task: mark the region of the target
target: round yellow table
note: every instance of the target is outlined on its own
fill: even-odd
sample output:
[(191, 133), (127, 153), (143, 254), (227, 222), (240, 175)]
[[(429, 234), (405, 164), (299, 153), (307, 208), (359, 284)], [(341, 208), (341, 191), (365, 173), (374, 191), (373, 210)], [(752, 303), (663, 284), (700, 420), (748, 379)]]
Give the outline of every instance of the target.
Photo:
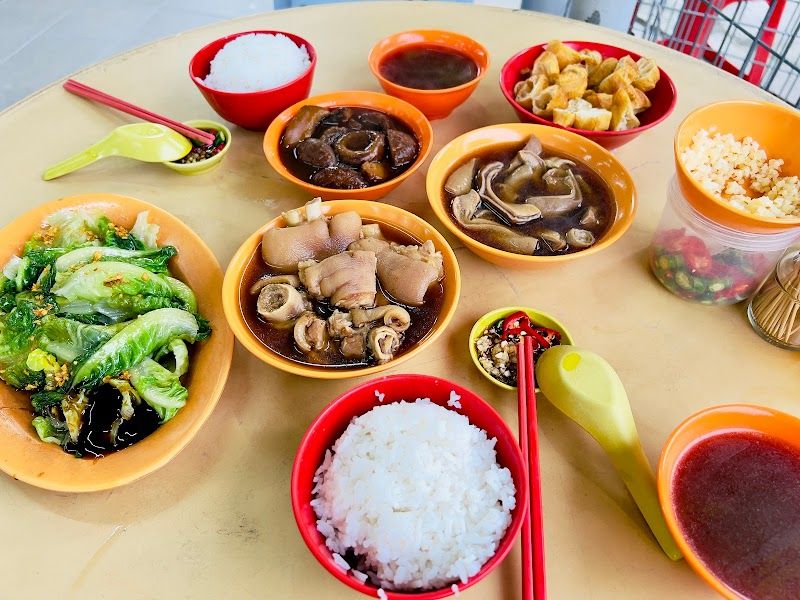
[[(338, 4), (270, 13), (191, 31), (107, 60), (78, 74), (81, 81), (180, 120), (215, 116), (188, 78), (186, 65), (194, 51), (213, 39), (232, 32), (260, 28), (292, 31), (309, 39), (320, 54), (312, 94), (342, 89), (380, 89), (367, 68), (367, 52), (379, 38), (407, 28), (444, 28), (466, 33), (488, 46), (494, 65), (473, 96), (446, 120), (434, 122), (435, 150), (462, 132), (493, 123), (516, 121), (497, 85), (500, 65), (517, 50), (553, 38), (607, 42), (653, 57), (674, 78), (679, 93), (676, 111), (667, 121), (615, 152), (636, 179), (641, 206), (631, 230), (609, 250), (557, 269), (532, 272), (505, 271), (483, 262), (450, 237), (460, 262), (464, 285), (456, 318), (434, 347), (395, 370), (449, 376), (483, 395), (516, 428), (516, 397), (491, 385), (472, 367), (465, 342), (473, 320), (491, 308), (522, 303), (553, 313), (566, 323), (579, 344), (605, 355), (625, 383), (647, 454), (654, 463), (670, 430), (693, 411), (720, 402), (756, 402), (797, 413), (797, 357), (762, 342), (749, 328), (741, 307), (712, 308), (681, 301), (662, 288), (649, 273), (644, 255), (665, 200), (666, 185), (674, 170), (671, 145), (674, 128), (691, 109), (712, 101), (733, 98), (771, 98), (768, 94), (699, 61), (613, 31), (540, 14), (460, 4), (379, 2), (357, 5)], [(88, 495), (53, 494), (0, 476), (1, 597), (152, 598), (360, 598), (332, 577), (309, 554), (296, 530), (289, 499), (290, 469), (300, 438), (315, 415), (332, 399), (357, 381), (325, 382), (300, 379), (269, 368), (237, 346), (229, 382), (216, 410), (194, 441), (174, 460), (155, 474), (118, 490)], [(260, 134), (234, 129), (234, 145), (221, 166), (206, 175), (188, 179), (161, 166), (112, 158), (52, 182), (40, 181), (43, 168), (86, 146), (130, 118), (71, 95), (55, 84), (0, 114), (0, 137), (2, 141), (0, 225), (34, 205), (57, 197), (88, 192), (115, 192), (151, 201), (180, 217), (206, 240), (224, 266), (244, 237), (278, 213), (309, 200), (301, 190), (278, 178), (263, 159)], [(710, 598), (714, 596), (682, 561), (673, 563), (660, 551), (629, 495), (596, 443), (542, 398), (539, 402), (542, 481), (549, 595), (551, 599)], [(488, 579), (461, 595), (467, 600), (519, 598), (519, 553), (517, 548)], [(437, 224), (424, 194), (424, 167), (384, 200), (412, 211)]]

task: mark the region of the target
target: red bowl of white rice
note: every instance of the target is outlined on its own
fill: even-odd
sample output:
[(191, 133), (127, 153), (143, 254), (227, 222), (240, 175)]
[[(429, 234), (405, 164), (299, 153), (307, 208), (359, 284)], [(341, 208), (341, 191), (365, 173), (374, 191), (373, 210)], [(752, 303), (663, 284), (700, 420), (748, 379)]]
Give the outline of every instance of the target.
[(293, 510), (299, 531), (314, 556), (331, 574), (355, 590), (376, 598), (430, 600), (452, 596), (484, 579), (508, 554), (520, 529), (528, 502), (523, 459), (513, 433), (495, 410), (475, 393), (453, 382), (427, 375), (399, 374), (375, 379), (353, 388), (330, 403), (310, 426), (300, 445), (292, 470), (291, 493)]
[(200, 49), (192, 58), (189, 65), (189, 75), (208, 103), (220, 117), (244, 128), (263, 131), (281, 111), (309, 96), (316, 62), (316, 51), (306, 39), (292, 33), (270, 30), (257, 30), (236, 33), (217, 39)]

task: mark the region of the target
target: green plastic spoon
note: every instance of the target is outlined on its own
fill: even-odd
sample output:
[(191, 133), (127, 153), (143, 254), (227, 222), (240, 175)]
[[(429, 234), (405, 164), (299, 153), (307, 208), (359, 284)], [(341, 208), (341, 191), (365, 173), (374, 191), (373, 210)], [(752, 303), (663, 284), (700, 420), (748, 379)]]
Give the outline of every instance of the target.
[(191, 142), (179, 133), (165, 126), (152, 123), (135, 123), (121, 126), (115, 129), (107, 136), (87, 149), (66, 159), (59, 163), (48, 168), (42, 175), (44, 180), (51, 180), (86, 166), (100, 159), (112, 156), (122, 156), (146, 162), (164, 162), (177, 160), (189, 153), (192, 148)]
[(606, 452), (639, 508), (662, 549), (673, 560), (681, 559), (682, 555), (669, 531), (660, 508), (654, 474), (643, 450), (623, 384), (609, 363), (593, 352), (573, 346), (555, 346), (543, 353), (536, 365), (536, 379), (542, 392), (550, 402), (594, 437)]

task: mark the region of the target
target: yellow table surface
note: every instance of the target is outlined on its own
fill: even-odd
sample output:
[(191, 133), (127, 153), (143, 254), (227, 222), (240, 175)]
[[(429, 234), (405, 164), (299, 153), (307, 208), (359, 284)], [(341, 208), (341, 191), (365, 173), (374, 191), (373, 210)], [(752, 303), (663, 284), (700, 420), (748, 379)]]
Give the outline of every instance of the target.
[[(214, 25), (169, 38), (108, 60), (79, 73), (80, 81), (177, 119), (216, 118), (186, 74), (193, 51), (223, 34), (258, 28), (292, 31), (311, 40), (319, 56), (312, 94), (342, 89), (379, 90), (365, 62), (371, 45), (387, 34), (410, 28), (446, 28), (466, 33), (488, 46), (493, 67), (474, 95), (446, 120), (434, 122), (434, 152), (458, 134), (484, 125), (517, 120), (497, 87), (502, 62), (522, 48), (554, 38), (608, 42), (654, 58), (672, 76), (680, 94), (677, 107), (670, 119), (615, 152), (636, 181), (641, 205), (632, 228), (616, 245), (601, 253), (552, 270), (531, 272), (504, 271), (480, 260), (450, 237), (462, 269), (463, 288), (456, 318), (432, 348), (390, 372), (420, 372), (451, 378), (481, 393), (516, 428), (516, 395), (497, 389), (474, 369), (467, 351), (467, 335), (474, 320), (489, 309), (510, 304), (527, 304), (559, 316), (579, 343), (600, 353), (615, 367), (626, 386), (646, 451), (654, 464), (669, 432), (691, 412), (718, 403), (754, 402), (797, 413), (797, 357), (764, 343), (749, 328), (741, 307), (713, 308), (681, 301), (660, 286), (647, 269), (645, 253), (664, 204), (667, 183), (673, 172), (672, 133), (691, 109), (712, 101), (735, 98), (772, 98), (768, 94), (697, 60), (610, 30), (540, 14), (460, 4), (377, 2), (357, 5), (338, 4), (277, 12)], [(50, 493), (0, 475), (0, 598), (360, 598), (317, 564), (297, 533), (290, 505), (290, 471), (297, 445), (310, 422), (328, 402), (358, 381), (324, 382), (297, 378), (265, 366), (237, 345), (229, 381), (215, 413), (185, 450), (159, 472), (118, 490), (85, 495)], [(225, 266), (243, 238), (272, 217), (309, 199), (299, 188), (279, 179), (263, 159), (260, 134), (234, 128), (234, 146), (219, 168), (201, 177), (183, 177), (161, 166), (111, 158), (50, 183), (39, 180), (43, 168), (90, 144), (130, 117), (71, 95), (54, 84), (0, 114), (0, 137), (2, 141), (0, 225), (37, 204), (61, 196), (89, 192), (113, 192), (138, 197), (172, 211), (202, 236)], [(661, 553), (629, 495), (596, 443), (542, 398), (539, 402), (542, 482), (549, 594), (552, 599), (709, 598), (715, 596), (683, 561), (674, 564)], [(465, 600), (519, 598), (519, 553), (517, 548), (489, 578), (461, 595)], [(425, 198), (425, 166), (384, 200), (422, 215), (439, 227)]]

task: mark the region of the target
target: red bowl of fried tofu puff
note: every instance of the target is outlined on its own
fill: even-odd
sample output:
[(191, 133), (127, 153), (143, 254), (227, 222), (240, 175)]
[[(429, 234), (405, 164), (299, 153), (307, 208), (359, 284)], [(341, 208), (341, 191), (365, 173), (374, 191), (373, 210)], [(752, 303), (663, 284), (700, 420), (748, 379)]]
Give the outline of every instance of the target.
[(500, 84), (501, 90), (521, 121), (559, 127), (580, 134), (609, 149), (621, 146), (667, 118), (676, 106), (677, 94), (673, 82), (654, 60), (615, 46), (592, 42), (554, 40), (525, 49), (511, 58), (502, 67)]

